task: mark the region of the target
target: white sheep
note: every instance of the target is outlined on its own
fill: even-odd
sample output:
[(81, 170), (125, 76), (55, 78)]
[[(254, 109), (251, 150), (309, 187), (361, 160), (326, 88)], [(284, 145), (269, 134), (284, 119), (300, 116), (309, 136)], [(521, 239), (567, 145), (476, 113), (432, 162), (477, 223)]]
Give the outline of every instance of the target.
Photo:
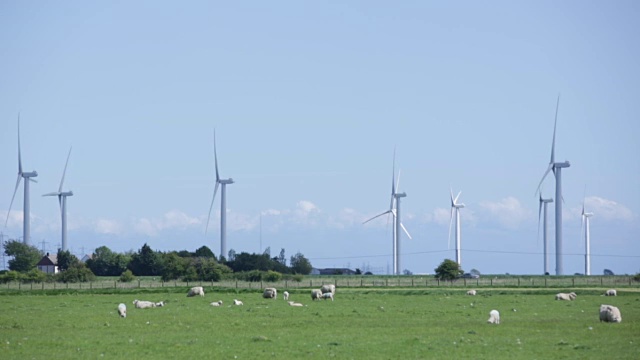
[(288, 291), (284, 291), (283, 296), (283, 297), (285, 301), (288, 300), (289, 296), (289, 295)]
[(118, 312), (121, 317), (126, 318), (127, 314), (126, 313), (126, 305), (124, 303), (120, 303), (118, 306)]
[(204, 297), (205, 294), (204, 291), (203, 287), (199, 286), (201, 287), (192, 287), (188, 292), (187, 297), (191, 297), (199, 295), (200, 296)]
[(311, 296), (312, 300), (316, 300), (321, 298), (322, 297), (322, 293), (321, 290), (315, 289), (314, 288), (311, 292)]
[(555, 299), (556, 300), (562, 300), (571, 301), (576, 299), (577, 295), (573, 292), (569, 293), (560, 293), (556, 294)]
[(224, 301), (220, 300), (216, 302), (213, 302), (209, 305), (216, 307), (222, 306), (223, 302)]
[(617, 296), (617, 291), (614, 289), (610, 289), (606, 291), (604, 295), (607, 296)]
[(323, 285), (320, 290), (321, 290), (321, 293), (324, 294), (330, 292), (334, 295), (336, 290), (335, 285), (331, 284), (326, 284), (328, 285)]
[(292, 301), (288, 301), (288, 304), (291, 306), (298, 307), (302, 307), (303, 305), (304, 304), (294, 302)]
[(235, 299), (233, 301), (234, 305), (238, 305), (239, 306), (243, 305), (243, 302), (239, 300)]
[(500, 324), (500, 315), (498, 311), (496, 310), (491, 310), (490, 313), (490, 317), (487, 321), (488, 323), (495, 324)]
[(621, 320), (621, 315), (620, 311), (617, 307), (610, 305), (601, 305), (600, 310), (600, 321), (611, 322), (615, 322), (620, 323), (622, 319)]
[(477, 294), (476, 290), (468, 290), (466, 294), (468, 295), (475, 296)]
[(330, 300), (334, 301), (334, 298), (333, 293), (329, 292), (322, 294), (322, 298), (326, 300), (327, 299), (332, 299)]
[(165, 305), (164, 301), (161, 301), (156, 303), (155, 304), (156, 307), (161, 307), (165, 306)]
[(136, 308), (142, 309), (151, 308), (152, 308), (156, 307), (156, 303), (149, 301), (141, 301), (136, 299), (136, 300), (132, 301)]
[(277, 297), (277, 290), (274, 288), (265, 288), (263, 294), (263, 298), (265, 298), (270, 299), (268, 298), (276, 299)]

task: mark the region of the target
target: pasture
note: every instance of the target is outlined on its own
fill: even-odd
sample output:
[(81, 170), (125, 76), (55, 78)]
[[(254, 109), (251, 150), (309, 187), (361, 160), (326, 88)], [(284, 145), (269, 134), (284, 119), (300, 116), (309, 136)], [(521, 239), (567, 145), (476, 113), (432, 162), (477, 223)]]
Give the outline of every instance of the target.
[[(276, 301), (263, 299), (260, 290), (209, 289), (205, 285), (206, 297), (186, 298), (186, 289), (126, 290), (114, 293), (101, 293), (96, 291), (0, 292), (3, 310), (0, 314), (0, 354), (2, 359), (96, 358), (100, 359), (139, 358), (181, 358), (252, 359), (264, 357), (286, 359), (306, 358), (385, 359), (411, 358), (416, 359), (500, 359), (603, 358), (640, 359), (640, 292), (621, 290), (618, 297), (602, 297), (603, 289), (573, 289), (578, 295), (576, 302), (554, 301), (556, 290), (496, 289), (480, 289), (477, 296), (465, 296), (466, 289), (338, 289), (335, 301), (311, 301), (308, 289), (290, 289), (290, 300), (303, 303), (305, 307), (291, 307), (283, 300), (280, 290)], [(623, 321), (619, 324), (599, 323), (598, 310), (602, 302), (621, 308)], [(167, 302), (165, 307), (149, 309), (134, 309), (133, 299)], [(501, 325), (486, 324), (491, 309), (500, 310)], [(116, 308), (121, 301), (128, 306), (128, 318), (118, 317)], [(223, 307), (213, 307), (208, 304), (219, 299), (224, 302)], [(234, 298), (242, 300), (245, 306), (232, 306)]]

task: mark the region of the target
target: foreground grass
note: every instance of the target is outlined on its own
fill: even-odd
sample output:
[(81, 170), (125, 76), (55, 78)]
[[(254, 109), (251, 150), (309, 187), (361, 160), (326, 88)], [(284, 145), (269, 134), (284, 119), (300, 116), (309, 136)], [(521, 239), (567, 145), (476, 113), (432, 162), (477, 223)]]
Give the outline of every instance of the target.
[[(284, 359), (337, 357), (351, 359), (395, 359), (402, 358), (425, 359), (548, 359), (552, 358), (601, 359), (605, 358), (640, 359), (639, 337), (640, 294), (636, 292), (623, 293), (617, 297), (606, 298), (599, 295), (599, 290), (579, 295), (575, 302), (555, 301), (550, 293), (481, 290), (476, 297), (466, 296), (463, 291), (397, 291), (339, 289), (335, 301), (311, 301), (307, 290), (292, 292), (291, 299), (307, 305), (300, 308), (288, 306), (283, 300), (263, 300), (260, 292), (207, 292), (206, 297), (186, 298), (184, 292), (167, 292), (100, 294), (86, 292), (51, 294), (22, 293), (15, 296), (0, 296), (3, 306), (0, 316), (0, 359), (95, 358), (191, 358), (195, 357), (253, 359), (266, 356)], [(599, 323), (598, 312), (600, 303), (608, 303), (621, 308), (623, 322), (619, 324)], [(142, 310), (133, 308), (132, 301), (136, 299), (167, 302), (166, 307)], [(500, 310), (503, 324), (491, 325), (486, 323), (490, 309)], [(128, 305), (128, 318), (117, 317), (116, 308), (121, 301)], [(245, 306), (230, 306), (234, 297), (243, 300)], [(224, 307), (211, 307), (208, 303), (223, 299)]]

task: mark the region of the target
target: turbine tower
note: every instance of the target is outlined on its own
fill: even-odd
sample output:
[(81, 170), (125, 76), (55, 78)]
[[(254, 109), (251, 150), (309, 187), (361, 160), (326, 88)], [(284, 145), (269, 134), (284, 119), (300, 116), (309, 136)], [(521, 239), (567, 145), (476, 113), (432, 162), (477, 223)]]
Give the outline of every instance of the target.
[(556, 248), (556, 275), (563, 275), (562, 228), (562, 187), (562, 168), (566, 168), (570, 167), (569, 161), (561, 162), (555, 162), (555, 143), (558, 109), (560, 96), (558, 96), (555, 118), (550, 162), (547, 169), (542, 178), (536, 192), (538, 192), (542, 183), (550, 171), (553, 171), (556, 180), (555, 207), (555, 226)]
[(29, 187), (30, 181), (38, 183), (34, 178), (38, 175), (36, 171), (28, 172), (24, 172), (23, 169), (21, 159), (20, 132), (20, 114), (18, 117), (18, 174), (15, 188), (7, 215), (5, 225), (6, 228), (8, 221), (12, 205), (13, 202), (22, 178), (24, 178), (24, 192), (23, 215), (23, 243), (30, 246), (30, 206)]
[(454, 199), (452, 189), (450, 189), (451, 199), (451, 212), (449, 232), (448, 248), (449, 248), (451, 231), (451, 227), (453, 219), (454, 213), (455, 211), (456, 223), (455, 232), (456, 242), (456, 246), (455, 250), (456, 256), (456, 263), (461, 266), (461, 238), (460, 215), (460, 209), (466, 206), (462, 203), (457, 202), (461, 193), (460, 191)]
[(395, 177), (395, 148), (394, 153), (392, 175), (392, 179), (391, 198), (389, 210), (375, 216), (362, 223), (365, 224), (378, 217), (388, 214), (393, 214), (392, 248), (393, 266), (393, 275), (399, 275), (401, 270), (399, 252), (400, 254), (400, 229), (402, 229), (411, 240), (412, 238), (400, 220), (400, 200), (402, 197), (406, 197), (406, 193), (398, 193), (396, 192), (399, 182), (400, 174), (398, 174), (397, 183)]
[(214, 131), (214, 154), (215, 164), (216, 178), (216, 182), (212, 199), (207, 222), (207, 225), (205, 229), (205, 234), (206, 234), (215, 198), (219, 185), (221, 185), (221, 211), (220, 218), (221, 222), (220, 229), (221, 249), (220, 256), (227, 256), (226, 249), (226, 185), (235, 183), (232, 178), (226, 179), (221, 179), (219, 175), (216, 147), (215, 130)]
[(69, 196), (74, 196), (72, 191), (63, 192), (62, 190), (68, 163), (71, 152), (71, 148), (70, 148), (65, 165), (60, 184), (59, 188), (57, 192), (47, 193), (42, 196), (57, 196), (59, 203), (61, 212), (62, 228), (62, 232), (61, 236), (62, 240), (61, 249), (63, 251), (68, 251), (67, 240), (67, 229), (66, 198)]
[(543, 199), (543, 198), (540, 192), (539, 203), (539, 210), (538, 229), (539, 232), (540, 222), (541, 210), (545, 209), (544, 210), (543, 223), (543, 236), (544, 270), (543, 274), (545, 275), (549, 274), (548, 261), (548, 229), (547, 204), (554, 201), (552, 198), (547, 199)]
[[(590, 219), (593, 215), (593, 213), (585, 212), (584, 200), (583, 199), (582, 216), (582, 225), (580, 225), (584, 228), (585, 244), (585, 275), (591, 275), (590, 251)], [(582, 234), (582, 228), (581, 231)]]

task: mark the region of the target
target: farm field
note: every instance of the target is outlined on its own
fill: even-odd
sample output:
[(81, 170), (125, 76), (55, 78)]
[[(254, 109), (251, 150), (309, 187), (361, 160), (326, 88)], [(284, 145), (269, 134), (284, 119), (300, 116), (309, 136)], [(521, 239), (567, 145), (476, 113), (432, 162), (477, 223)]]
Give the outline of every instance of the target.
[[(338, 289), (335, 301), (311, 301), (308, 288), (293, 290), (290, 299), (307, 305), (303, 307), (290, 307), (279, 292), (277, 301), (263, 299), (259, 290), (236, 291), (231, 289), (210, 291), (205, 287), (206, 297), (186, 298), (186, 289), (156, 289), (149, 291), (129, 290), (111, 294), (86, 291), (64, 292), (0, 292), (3, 310), (0, 314), (0, 359), (94, 358), (101, 359), (135, 358), (139, 359), (180, 358), (251, 359), (270, 357), (285, 359), (314, 358), (375, 359), (552, 359), (636, 359), (640, 358), (640, 292), (620, 291), (618, 297), (603, 297), (600, 289), (587, 290), (573, 289), (579, 296), (574, 302), (554, 301), (555, 290), (531, 290), (509, 291), (494, 289), (480, 289), (477, 296), (467, 296), (463, 289)], [(601, 303), (619, 306), (623, 320), (620, 324), (599, 323), (598, 310)], [(149, 309), (134, 309), (133, 299), (167, 302), (165, 307)], [(500, 310), (501, 325), (486, 324), (491, 309)], [(119, 318), (115, 307), (122, 302), (128, 306), (128, 318)], [(208, 304), (219, 299), (225, 303), (221, 308), (212, 307)], [(244, 306), (232, 306), (233, 298), (243, 300)]]

